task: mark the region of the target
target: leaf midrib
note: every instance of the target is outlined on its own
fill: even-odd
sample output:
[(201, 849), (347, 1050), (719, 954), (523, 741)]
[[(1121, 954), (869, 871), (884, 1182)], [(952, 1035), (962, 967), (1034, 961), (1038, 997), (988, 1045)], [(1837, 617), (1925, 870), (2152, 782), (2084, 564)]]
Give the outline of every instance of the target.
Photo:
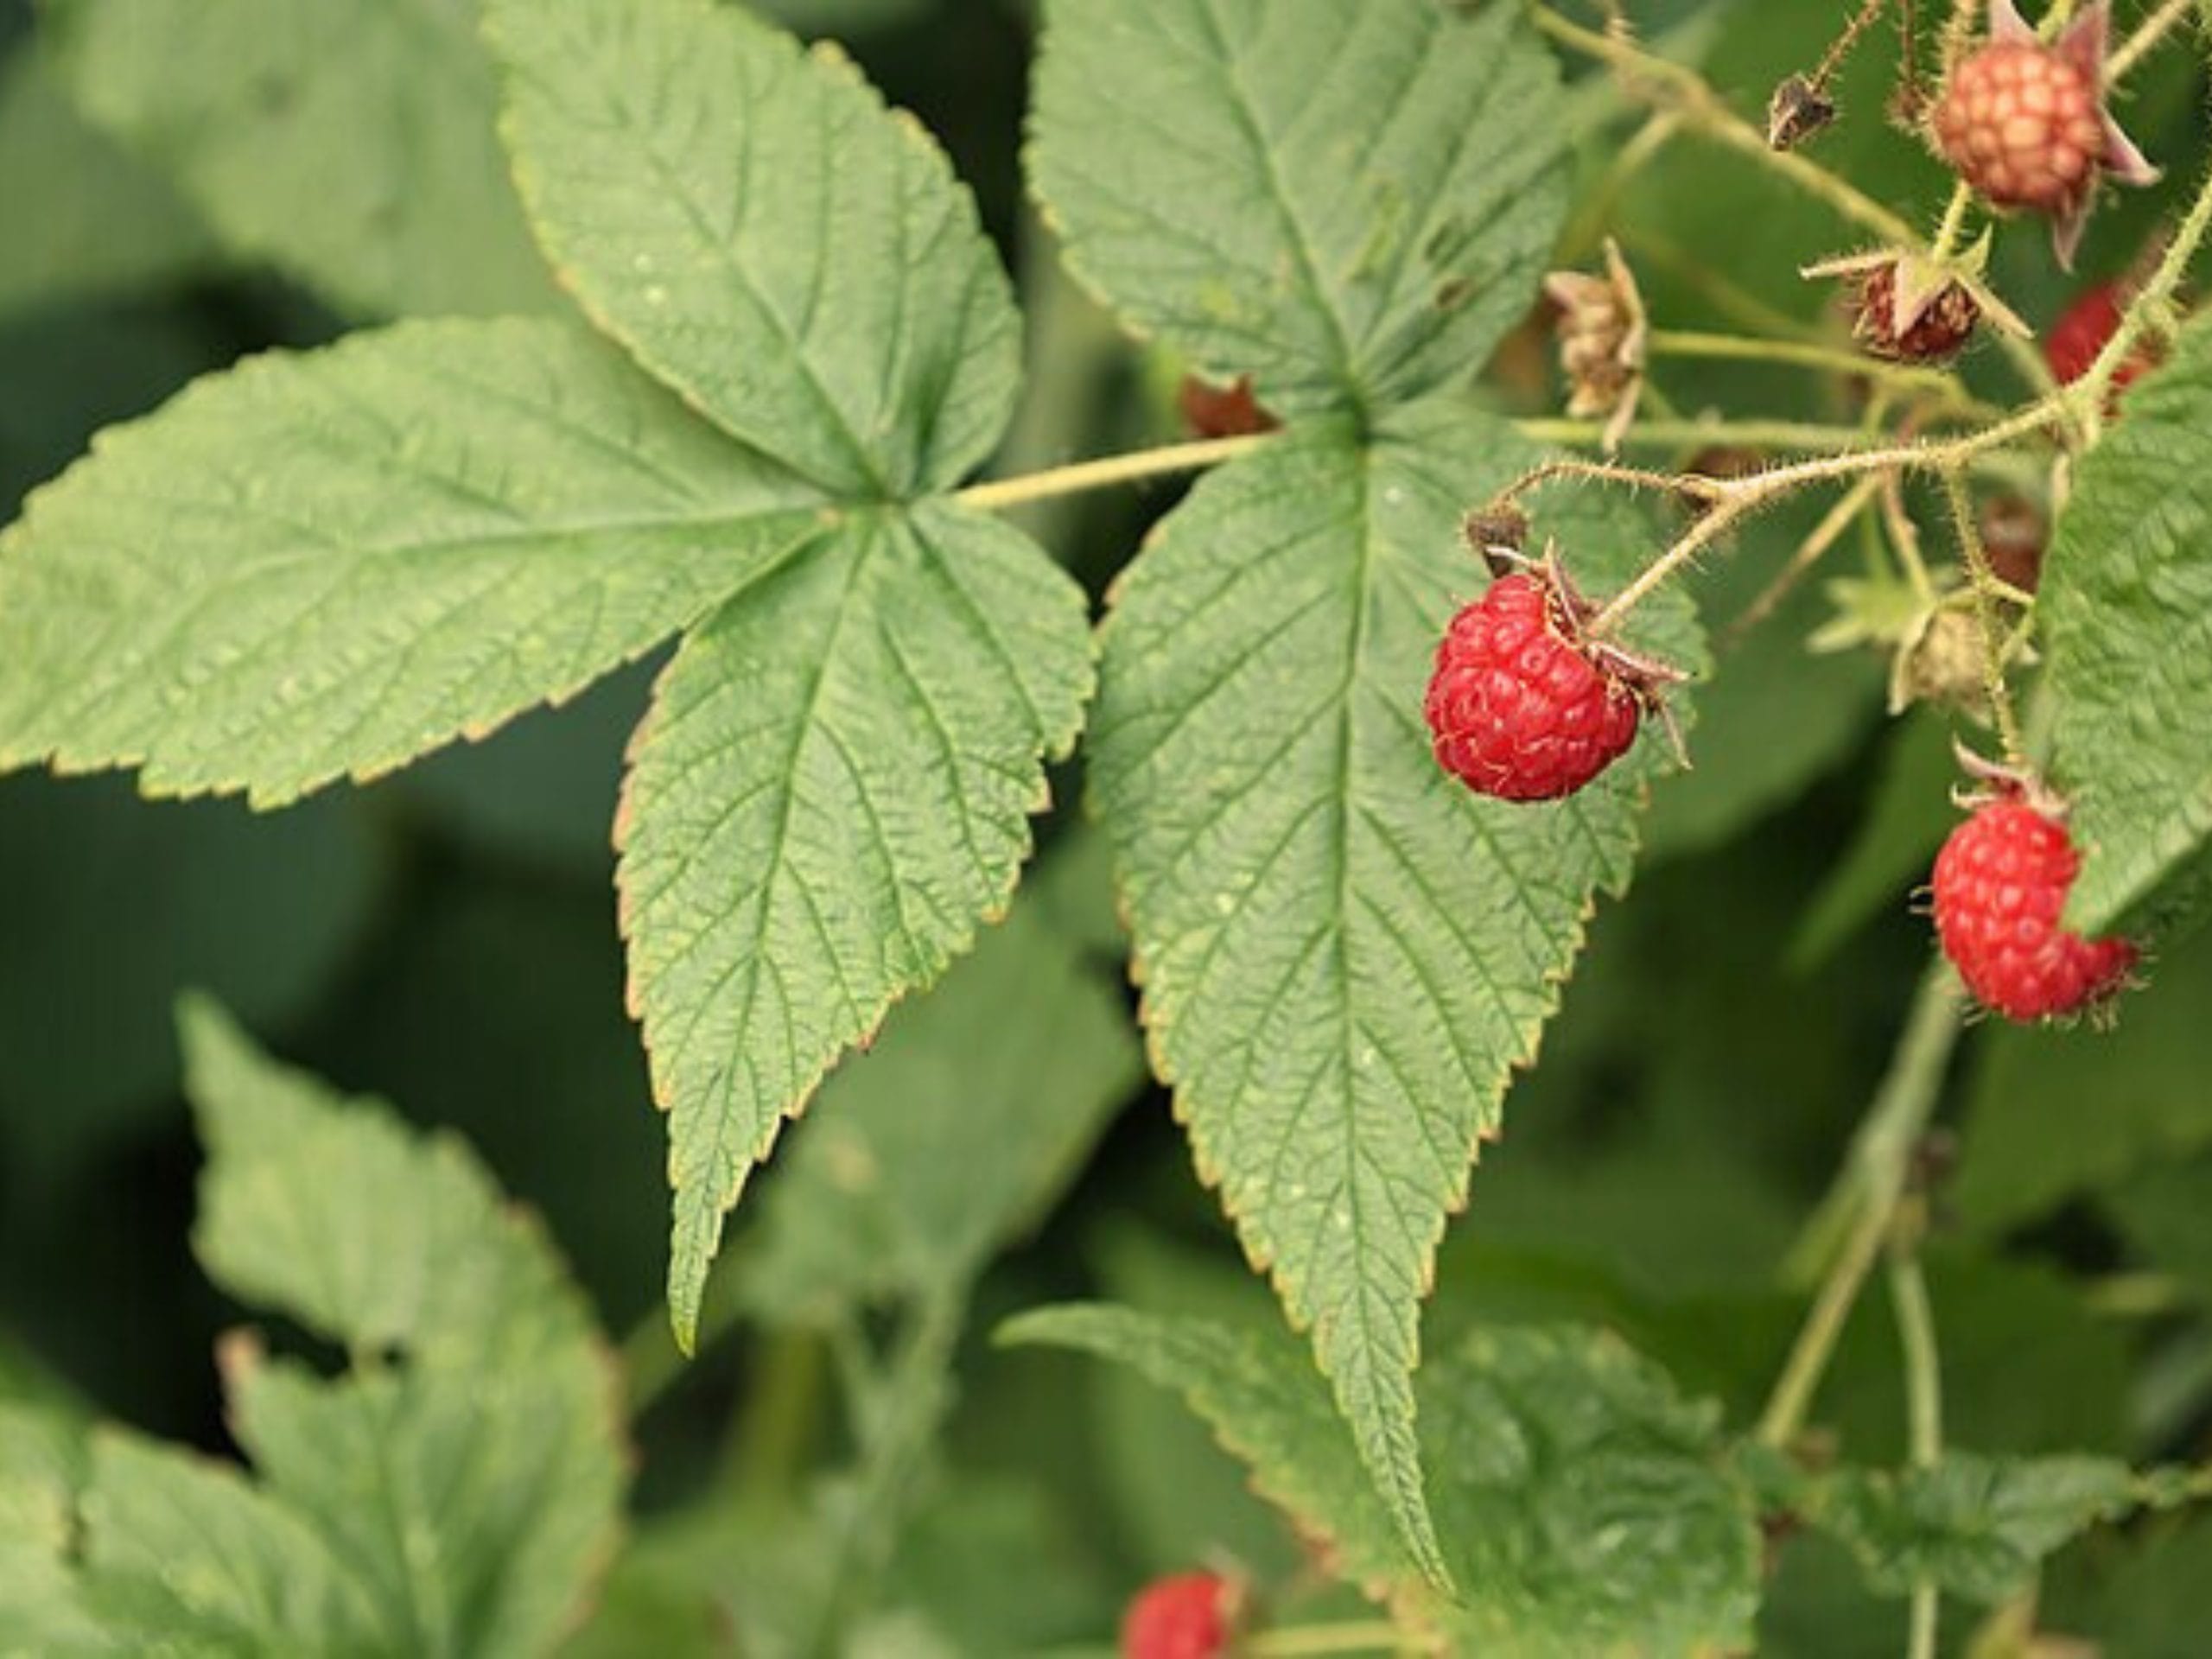
[(1258, 162), (1268, 199), (1283, 228), (1309, 297), (1325, 324), (1333, 346), (1335, 378), (1356, 414), (1364, 407), (1365, 393), (1358, 379), (1349, 335), (1322, 277), (1318, 257), (1309, 231), (1286, 189), (1273, 147), (1258, 124), (1256, 107), (1243, 80), (1241, 60), (1231, 47), (1213, 10), (1213, 0), (1200, 0), (1196, 9), (1221, 63), (1222, 73), (1230, 96), (1228, 108)]

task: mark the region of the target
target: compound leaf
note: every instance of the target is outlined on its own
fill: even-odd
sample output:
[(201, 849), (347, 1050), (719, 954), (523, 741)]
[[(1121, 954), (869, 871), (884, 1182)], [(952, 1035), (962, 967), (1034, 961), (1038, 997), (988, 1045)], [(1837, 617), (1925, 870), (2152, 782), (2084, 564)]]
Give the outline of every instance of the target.
[(1035, 545), (1004, 524), (940, 503), (855, 514), (692, 632), (663, 676), (636, 743), (618, 824), (622, 918), (630, 944), (631, 1004), (645, 1024), (657, 1098), (670, 1112), (676, 1213), (669, 1290), (678, 1334), (689, 1341), (725, 1214), (787, 1115), (801, 1107), (841, 1051), (872, 1033), (895, 997), (931, 981), (1005, 903), (1029, 843), (1028, 813), (1045, 801), (1042, 761), (1072, 745), (1092, 677), (1083, 594)]
[(1256, 1488), (1332, 1548), (1346, 1575), (1458, 1650), (1516, 1659), (1620, 1652), (1665, 1654), (1745, 1648), (1758, 1599), (1761, 1549), (1751, 1493), (1723, 1468), (1717, 1412), (1681, 1401), (1666, 1376), (1606, 1334), (1573, 1327), (1495, 1327), (1465, 1336), (1432, 1359), (1420, 1375), (1426, 1459), (1441, 1549), (1460, 1594), (1456, 1605), (1433, 1595), (1421, 1580), (1319, 1378), (1294, 1344), (1277, 1333), (1098, 1306), (1067, 1306), (1024, 1315), (1005, 1327), (1004, 1338), (1073, 1346), (1129, 1365), (1180, 1395), (1251, 1469)]
[(616, 1537), (625, 1476), (613, 1365), (581, 1295), (532, 1222), (510, 1210), (484, 1171), (458, 1143), (411, 1135), (377, 1102), (350, 1102), (262, 1055), (213, 1004), (193, 999), (181, 1011), (188, 1084), (209, 1149), (196, 1251), (216, 1283), (344, 1346), (353, 1363), (336, 1378), (264, 1356), (252, 1335), (235, 1332), (221, 1346), (232, 1428), (255, 1471), (103, 1427), (84, 1445), (0, 1413), (0, 1472), (31, 1474), (39, 1484), (0, 1502), (0, 1575), (29, 1580), (40, 1653), (542, 1655), (576, 1621)]
[[(296, 1363), (266, 1360), (249, 1337), (228, 1338), (223, 1352), (233, 1431), (259, 1470), (259, 1491), (302, 1523), (343, 1567), (346, 1581), (377, 1609), (387, 1650), (529, 1655), (542, 1652), (575, 1618), (614, 1539), (625, 1476), (613, 1368), (584, 1300), (532, 1219), (515, 1212), (460, 1143), (411, 1135), (378, 1102), (351, 1102), (260, 1054), (212, 1005), (192, 1002), (183, 1013), (188, 1084), (210, 1152), (195, 1248), (212, 1276), (232, 1294), (286, 1313), (357, 1357), (347, 1376), (327, 1380)], [(124, 1480), (110, 1503), (124, 1516), (138, 1512), (135, 1487)], [(182, 1540), (163, 1554), (191, 1556)]]
[(1006, 277), (945, 158), (916, 123), (894, 118), (834, 47), (810, 51), (737, 9), (696, 0), (492, 0), (496, 41), (511, 66), (507, 130), (527, 206), (550, 256), (589, 313), (652, 370), (730, 431), (844, 495), (903, 497), (951, 483), (988, 454), (1005, 425), (1016, 385), (1019, 324)]
[[(1503, 423), (1440, 404), (1395, 415), (1370, 447), (1335, 427), (1298, 432), (1203, 481), (1125, 576), (1103, 637), (1102, 692), (1091, 739), (1092, 790), (1116, 849), (1158, 1065), (1173, 1084), (1203, 1176), (1218, 1185), (1250, 1257), (1271, 1270), (1294, 1324), (1311, 1327), (1318, 1356), (1395, 1510), (1428, 1562), (1413, 1425), (1418, 1307), (1447, 1214), (1464, 1202), (1476, 1142), (1497, 1133), (1509, 1073), (1529, 1059), (1578, 949), (1595, 892), (1625, 883), (1636, 844), (1634, 817), (1657, 744), (1568, 803), (1529, 807), (1478, 800), (1434, 766), (1420, 707), (1435, 643), (1454, 604), (1484, 580), (1458, 540), (1458, 518), (1535, 458)], [(1578, 573), (1601, 589), (1644, 556), (1639, 523), (1576, 500), (1585, 517), (1557, 521)], [(1670, 601), (1643, 638), (1681, 654), (1687, 616)]]
[(227, 244), (300, 276), (356, 315), (497, 314), (557, 307), (558, 298), (529, 236), (496, 139), (496, 80), (477, 34), (478, 0), (53, 0), (52, 17), (80, 105), (93, 120), (165, 169)]
[(2086, 931), (2103, 931), (2157, 899), (2155, 920), (2175, 927), (2200, 918), (2212, 896), (2202, 852), (2212, 829), (2212, 749), (2202, 738), (2212, 720), (2212, 481), (2202, 462), (2202, 435), (2212, 422), (2212, 324), (2185, 328), (2167, 365), (2130, 391), (2126, 412), (2082, 463), (2048, 560), (2037, 608), (2047, 628), (2050, 678), (2056, 709), (2054, 773), (2075, 802), (2074, 830), (2085, 859), (2069, 906), (2069, 920)]
[(308, 355), (273, 354), (194, 385), (153, 416), (110, 431), (0, 539), (0, 767), (50, 761), (66, 771), (137, 765), (151, 793), (245, 790), (257, 804), (279, 804), (340, 776), (368, 776), (582, 686), (703, 613), (812, 531), (819, 509), (811, 489), (691, 417), (670, 396), (582, 328), (549, 321), (409, 322)]
[(1034, 186), (1065, 235), (1070, 262), (1127, 318), (1221, 377), (1251, 372), (1268, 406), (1282, 412), (1400, 404), (1469, 375), (1527, 308), (1565, 213), (1566, 132), (1557, 72), (1515, 7), (1412, 0), (1052, 0), (1039, 64), (1030, 162)]

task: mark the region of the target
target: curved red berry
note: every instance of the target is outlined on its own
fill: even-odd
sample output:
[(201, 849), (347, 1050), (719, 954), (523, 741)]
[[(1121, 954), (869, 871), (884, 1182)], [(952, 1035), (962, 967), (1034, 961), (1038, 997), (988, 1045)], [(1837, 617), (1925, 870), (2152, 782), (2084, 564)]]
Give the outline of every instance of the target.
[(2105, 143), (2101, 89), (2076, 60), (2044, 44), (2031, 41), (1999, 41), (1986, 46), (1959, 63), (1934, 114), (1935, 136), (1946, 159), (1978, 193), (1995, 205), (2058, 213), (2090, 190)]
[(2084, 376), (2119, 328), (2125, 309), (2120, 285), (2103, 282), (2083, 290), (2068, 307), (2045, 336), (2043, 346), (2044, 358), (2054, 377), (2063, 384), (2071, 384)]
[(2103, 1001), (2123, 988), (2139, 955), (2132, 943), (2120, 938), (2089, 941), (2062, 928), (2060, 918), (2080, 862), (2065, 825), (2023, 800), (2005, 798), (1982, 805), (1950, 834), (1936, 861), (1933, 880), (1935, 919), (1942, 949), (1979, 1002), (2010, 1019), (2026, 1021), (2073, 1014)]
[(1214, 1659), (1226, 1652), (1232, 1626), (1233, 1597), (1229, 1582), (1212, 1573), (1195, 1572), (1161, 1578), (1147, 1586), (1127, 1606), (1121, 1630), (1121, 1652), (1124, 1659)]
[(1643, 702), (1628, 680), (1570, 634), (1571, 621), (1554, 587), (1536, 572), (1517, 571), (1497, 579), (1485, 594), (1454, 616), (1440, 645), (1424, 708), (1438, 762), (1478, 793), (1511, 801), (1542, 801), (1566, 797), (1582, 788), (1631, 746), (1637, 731)]
[[(2084, 377), (2120, 327), (2129, 299), (2121, 284), (2108, 282), (2090, 286), (2075, 298), (2045, 335), (2043, 348), (2047, 365), (2061, 385), (2070, 385)], [(2133, 352), (2113, 373), (2110, 389), (2115, 395), (2156, 365), (2156, 355), (2145, 348)]]

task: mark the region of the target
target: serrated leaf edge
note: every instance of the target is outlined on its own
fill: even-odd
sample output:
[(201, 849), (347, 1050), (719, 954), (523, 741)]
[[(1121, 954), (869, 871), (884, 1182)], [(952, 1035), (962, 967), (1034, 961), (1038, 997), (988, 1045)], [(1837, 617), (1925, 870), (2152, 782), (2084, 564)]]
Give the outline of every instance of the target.
[[(804, 1115), (832, 1071), (850, 1053), (868, 1046), (898, 1004), (933, 987), (954, 963), (971, 951), (984, 929), (1002, 923), (1036, 851), (1036, 818), (1051, 809), (1053, 798), (1047, 767), (1069, 759), (1084, 735), (1097, 688), (1099, 650), (1096, 630), (1087, 630), (1083, 678), (1072, 725), (1039, 752), (1039, 785), (1026, 810), (1021, 846), (1002, 874), (996, 896), (946, 942), (942, 957), (925, 974), (894, 989), (874, 1006), (862, 1028), (815, 1065), (757, 1142), (726, 1195), (717, 1198), (718, 1217), (725, 1218), (734, 1210), (753, 1173), (768, 1161), (785, 1127)], [(637, 975), (633, 912), (619, 865), (636, 819), (632, 792), (639, 761), (654, 737), (660, 680), (674, 667), (672, 663), (656, 678), (653, 698), (626, 743), (612, 841), (618, 861), (618, 931), (626, 949), (625, 1004), (647, 1056), (655, 1109), (667, 1115), (677, 1104), (645, 1024), (643, 989)], [(705, 1285), (719, 1249), (720, 1221), (716, 1244), (697, 1290), (679, 1297), (671, 1272), (668, 1299), (671, 1328), (680, 1351), (689, 1357), (696, 1352)], [(817, 534), (778, 566), (811, 556), (833, 531)], [(671, 1197), (678, 1192), (671, 1162), (669, 1172)], [(923, 497), (957, 505), (950, 497)], [(742, 589), (722, 603), (741, 602)]]
[[(1139, 995), (1139, 1020), (1147, 1059), (1159, 1082), (1170, 1090), (1172, 1116), (1185, 1131), (1198, 1180), (1217, 1200), (1249, 1268), (1266, 1281), (1293, 1329), (1309, 1337), (1315, 1357), (1348, 1423), (1351, 1417), (1336, 1379), (1322, 1359), (1318, 1325), (1310, 1327), (1294, 1309), (1290, 1290), (1272, 1254), (1257, 1248), (1228, 1197), (1225, 1176), (1193, 1120), (1191, 1104), (1162, 1045), (1168, 1021), (1148, 989), (1141, 942), (1134, 925), (1131, 885), (1120, 846), (1093, 791), (1084, 791), (1084, 816), (1106, 834), (1116, 905), (1128, 938), (1127, 975)], [(1649, 804), (1651, 781), (1639, 777), (1631, 792), (1631, 840), (1618, 881), (1596, 883), (1572, 925), (1564, 966), (1542, 976), (1543, 1014), (1526, 1033), (1522, 1052), (1506, 1058), (1497, 1077), (1497, 1101), (1469, 1145), (1467, 1159), (1421, 1255), (1416, 1307), (1433, 1292), (1436, 1258), (1452, 1220), (1465, 1212), (1471, 1200), (1472, 1177), (1484, 1146), (1503, 1137), (1502, 1103), (1514, 1078), (1535, 1065), (1543, 1038), (1561, 1005), (1565, 988), (1585, 950), (1599, 896), (1620, 899), (1632, 883), (1636, 854), (1641, 846), (1641, 818)], [(1452, 1586), (1427, 1505), (1423, 1476), (1416, 1526), (1394, 1499), (1389, 1505), (1434, 1587), (1447, 1593)], [(1107, 590), (1107, 608), (1095, 632), (1094, 662), (1101, 658), (1118, 617), (1122, 586), (1169, 531), (1175, 512), (1155, 522)], [(1405, 1496), (1405, 1471), (1376, 1469), (1363, 1443), (1359, 1452), (1371, 1476)], [(1376, 441), (1370, 434), (1352, 434), (1363, 467), (1371, 464)], [(1408, 1383), (1421, 1363), (1422, 1346), (1417, 1320)], [(1241, 457), (1216, 469), (1225, 474), (1247, 464)], [(1411, 1434), (1415, 1422), (1410, 1416), (1401, 1427)]]

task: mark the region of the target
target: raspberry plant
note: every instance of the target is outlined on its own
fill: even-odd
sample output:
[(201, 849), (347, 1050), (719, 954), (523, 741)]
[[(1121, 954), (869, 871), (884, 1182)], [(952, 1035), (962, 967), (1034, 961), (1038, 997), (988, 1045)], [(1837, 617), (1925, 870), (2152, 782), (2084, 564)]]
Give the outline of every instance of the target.
[[(225, 916), (149, 980), (207, 977), (258, 1023), (284, 1025), (367, 929), (376, 860), (329, 817), (357, 797), (556, 862), (575, 849), (517, 779), (447, 754), (544, 705), (614, 706), (627, 739), (611, 833), (626, 995), (667, 1130), (666, 1304), (610, 1355), (567, 1270), (471, 1159), (264, 1057), (208, 999), (182, 1004), (185, 1081), (209, 1148), (196, 1253), (218, 1286), (295, 1322), (309, 1352), (226, 1338), (219, 1367), (240, 1470), (93, 1421), (91, 1401), (0, 1363), (0, 1651), (1023, 1653), (1122, 1637), (1128, 1653), (1830, 1651), (1842, 1607), (1893, 1601), (1908, 1652), (2010, 1651), (2099, 1619), (2127, 1640), (2131, 1573), (2202, 1596), (2208, 1172), (2190, 936), (2211, 905), (2211, 340), (2189, 298), (2212, 213), (2196, 5), (1868, 0), (1847, 21), (1750, 7), (1377, 0), (1043, 0), (1023, 160), (1035, 217), (987, 216), (940, 146), (837, 48), (709, 0), (53, 0), (0, 83), (0, 181), (54, 198), (48, 251), (0, 276), (0, 308), (273, 267), (270, 337), (358, 330), (223, 367), (100, 436), (0, 534), (0, 768), (131, 773), (143, 795), (289, 809), (265, 829), (228, 817), (157, 886)], [(1628, 1167), (1622, 1188), (1694, 1232), (1709, 1169), (1842, 1165), (1791, 1247), (1772, 1243), (1778, 1180), (1713, 1204), (1730, 1289), (1649, 1283), (1658, 1262), (1515, 1257), (1514, 1204), (1565, 1240), (1621, 1220), (1586, 1168), (1530, 1192), (1503, 1128), (1630, 1086), (1572, 1046), (1578, 1019), (1618, 1020), (1630, 1075), (1681, 1065), (1702, 995), (1720, 1124)], [(1562, 1014), (1599, 904), (1648, 864), (1735, 847), (1855, 757), (1891, 720), (1873, 801), (1793, 938), (1740, 864), (1655, 930), (1631, 994), (1601, 944)], [(1114, 1503), (1153, 1519), (1063, 1573), (1048, 1546), (1096, 1496), (959, 1473), (957, 1381), (1070, 1355), (1025, 1400), (1109, 1390)], [(559, 902), (530, 888), (463, 901), (412, 969), (510, 938), (431, 1017), (440, 1056), (488, 978), (521, 978), (530, 1043), (557, 1055), (617, 993), (563, 968)], [(1872, 1088), (1856, 1129), (1808, 1106), (1783, 1129), (1748, 1084), (1767, 1020), (1811, 1031), (1826, 1010), (1803, 978), (1933, 871), (1935, 925), (1858, 963), (1854, 1039), (1788, 1055)], [(1132, 1227), (1085, 1168), (1148, 1060), (1261, 1292), (1192, 1249), (1198, 1205)], [(2087, 1306), (2144, 1320), (2133, 1434), (2008, 1426), (2103, 1353)], [(271, 834), (324, 836), (256, 974), (227, 956), (231, 894)], [(727, 1475), (658, 1427), (733, 1347), (745, 1355)], [(1957, 1158), (1936, 1130), (1967, 1026), (2094, 1014), (2076, 1029), (1978, 1033), (1977, 1103)], [(2057, 1237), (2066, 1288), (2002, 1248), (2006, 1232), (2094, 1200), (2095, 1238)], [(1304, 1560), (1185, 1421), (1090, 1358), (1176, 1395), (1319, 1554)], [(80, 1097), (100, 1105), (164, 1087), (142, 1031)], [(1099, 387), (1200, 435), (1115, 448)], [(21, 967), (0, 1031), (35, 1054), (50, 991)], [(865, 39), (915, 5), (855, 3), (793, 20)], [(1001, 1262), (1062, 1201), (1091, 1233)], [(2141, 1052), (2183, 1081), (2126, 1096), (2104, 1081)], [(621, 1542), (626, 1432), (653, 1478)], [(1872, 1376), (1902, 1421), (1870, 1433), (1850, 1391)], [(77, 806), (52, 805), (46, 861), (67, 868)], [(1998, 796), (1955, 831), (1954, 791), (1991, 779)], [(2075, 1282), (2120, 1251), (2153, 1268)], [(963, 1348), (988, 1313), (1007, 1354)], [(1866, 1335), (1878, 1269), (1892, 1325)], [(841, 1433), (815, 1423), (834, 1370)]]

